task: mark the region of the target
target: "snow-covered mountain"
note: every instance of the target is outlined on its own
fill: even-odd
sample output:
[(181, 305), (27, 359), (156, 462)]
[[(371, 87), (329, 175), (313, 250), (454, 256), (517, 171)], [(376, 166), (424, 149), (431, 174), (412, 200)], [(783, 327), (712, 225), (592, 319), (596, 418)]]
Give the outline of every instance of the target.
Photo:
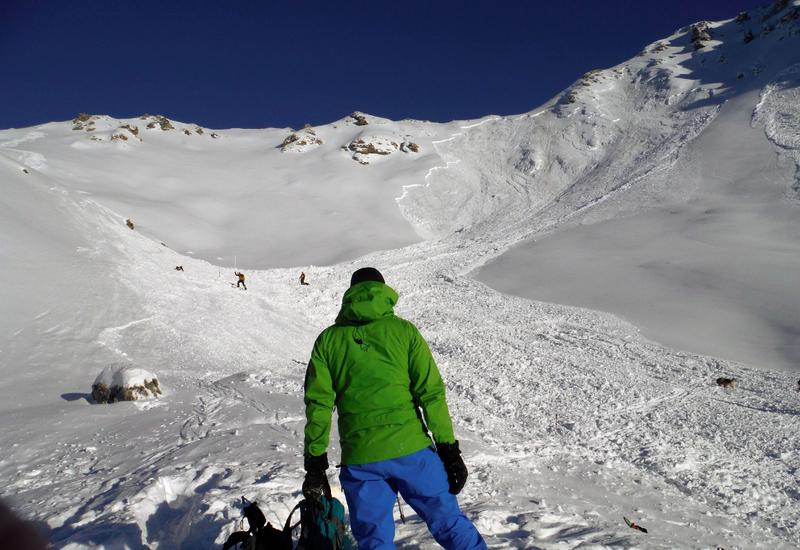
[[(298, 498), (302, 475), (302, 378), (313, 338), (332, 321), (353, 268), (375, 264), (401, 296), (397, 312), (420, 325), (446, 377), (450, 407), (472, 474), (461, 502), (493, 548), (647, 547), (796, 548), (800, 543), (800, 394), (797, 390), (800, 241), (800, 0), (782, 1), (727, 21), (694, 24), (644, 48), (638, 56), (613, 68), (589, 72), (556, 98), (528, 114), (446, 123), (392, 121), (358, 112), (327, 125), (300, 129), (214, 130), (150, 115), (120, 120), (98, 114), (0, 133), (0, 413), (0, 495), (44, 528), (57, 548), (214, 548), (233, 528), (240, 494), (260, 500), (272, 522), (281, 522)], [(121, 362), (157, 373), (165, 395), (151, 401), (92, 406), (87, 398), (92, 382), (105, 367)], [(415, 516), (397, 529), (400, 548), (432, 548), (424, 527)], [(232, 288), (234, 267), (247, 271), (248, 292)], [(715, 386), (718, 375), (739, 379), (734, 392)], [(647, 535), (626, 528), (623, 514), (650, 529)], [(302, 268), (311, 286), (297, 283)]]

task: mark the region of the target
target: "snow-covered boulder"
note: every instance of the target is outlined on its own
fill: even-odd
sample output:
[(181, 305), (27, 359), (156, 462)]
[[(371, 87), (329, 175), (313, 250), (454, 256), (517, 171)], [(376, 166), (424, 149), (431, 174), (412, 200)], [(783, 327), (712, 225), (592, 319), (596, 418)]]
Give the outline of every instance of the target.
[(162, 394), (156, 375), (148, 371), (131, 365), (110, 365), (103, 370), (93, 383), (91, 395), (93, 400), (97, 403), (113, 403), (119, 401), (130, 401), (153, 398)]

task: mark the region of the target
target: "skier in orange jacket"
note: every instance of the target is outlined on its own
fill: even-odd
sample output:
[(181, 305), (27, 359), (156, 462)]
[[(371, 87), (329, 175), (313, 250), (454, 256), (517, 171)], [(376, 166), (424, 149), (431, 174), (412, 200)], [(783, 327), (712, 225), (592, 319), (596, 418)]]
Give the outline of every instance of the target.
[(237, 288), (241, 285), (244, 289), (244, 290), (248, 290), (247, 289), (245, 282), (245, 276), (242, 272), (235, 271), (235, 275), (238, 277)]

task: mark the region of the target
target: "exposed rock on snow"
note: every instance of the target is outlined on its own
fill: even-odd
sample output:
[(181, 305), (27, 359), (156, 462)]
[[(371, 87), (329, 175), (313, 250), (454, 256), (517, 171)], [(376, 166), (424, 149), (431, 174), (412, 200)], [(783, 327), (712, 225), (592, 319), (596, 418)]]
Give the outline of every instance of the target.
[(709, 21), (702, 21), (691, 25), (690, 29), (692, 42), (695, 50), (701, 49), (707, 45), (706, 42), (712, 40), (712, 36)]
[(163, 131), (171, 130), (175, 129), (170, 120), (166, 117), (162, 115), (156, 115), (148, 118), (152, 119), (145, 127), (149, 129), (153, 129), (158, 126)]
[(402, 149), (399, 142), (403, 141), (394, 136), (377, 134), (365, 135), (362, 134), (348, 144), (346, 148), (354, 153), (352, 158), (362, 164), (370, 164), (369, 156), (374, 155), (385, 156)]
[(281, 151), (286, 152), (300, 153), (314, 149), (324, 142), (316, 135), (315, 130), (309, 126), (297, 132), (292, 133), (284, 139), (280, 146)]
[(603, 69), (594, 69), (583, 74), (578, 83), (583, 86), (589, 86), (592, 84), (600, 82), (600, 78), (603, 72)]
[(157, 397), (162, 393), (156, 376), (143, 369), (128, 365), (112, 365), (105, 368), (93, 383), (91, 395), (93, 400), (97, 403), (113, 403), (119, 401), (132, 401)]
[(354, 120), (353, 124), (357, 126), (363, 126), (368, 124), (366, 117), (363, 113), (358, 112), (354, 112), (349, 116)]
[(95, 115), (91, 115), (87, 113), (79, 113), (79, 115), (72, 120), (73, 124), (73, 130), (84, 130), (90, 132), (95, 130), (95, 122), (99, 117)]
[(126, 124), (121, 126), (114, 131), (111, 136), (111, 141), (126, 141), (130, 139), (134, 138), (140, 141), (142, 140), (138, 136), (138, 127), (128, 124)]
[(405, 140), (400, 145), (400, 150), (403, 152), (412, 152), (416, 153), (419, 152), (419, 145), (415, 143)]
[(127, 129), (132, 135), (137, 136), (138, 136), (139, 130), (137, 126), (129, 124), (125, 124), (120, 127), (120, 129)]

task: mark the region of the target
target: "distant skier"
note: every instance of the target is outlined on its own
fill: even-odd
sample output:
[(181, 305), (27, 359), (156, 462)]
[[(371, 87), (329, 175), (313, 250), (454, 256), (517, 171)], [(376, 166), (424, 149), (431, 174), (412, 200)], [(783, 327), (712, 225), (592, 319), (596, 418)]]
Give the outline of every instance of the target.
[(174, 268), (177, 271), (184, 271), (184, 269), (182, 265), (179, 265)]
[(244, 289), (244, 290), (248, 290), (247, 289), (245, 282), (245, 276), (242, 272), (235, 271), (235, 275), (238, 277), (237, 288), (241, 285)]
[(306, 276), (304, 272), (301, 272), (299, 277), (299, 281), (301, 286), (305, 285), (306, 286), (310, 284), (305, 281)]
[(350, 288), (345, 292), (335, 324), (324, 330), (316, 340), (306, 372), (304, 397), (306, 409), (303, 494), (308, 500), (330, 495), (327, 454), (333, 407), (337, 408), (342, 465), (339, 477), (348, 503), (352, 530), (360, 549), (394, 549), (394, 524), (392, 512), (398, 491), (426, 523), (437, 542), (448, 550), (487, 549), (484, 539), (460, 509), (456, 497), (466, 483), (467, 469), (460, 455), (445, 397), (445, 386), (425, 340), (413, 324), (394, 315), (393, 308), (398, 299), (397, 293), (384, 283), (384, 278), (376, 268), (362, 268), (353, 273)]

